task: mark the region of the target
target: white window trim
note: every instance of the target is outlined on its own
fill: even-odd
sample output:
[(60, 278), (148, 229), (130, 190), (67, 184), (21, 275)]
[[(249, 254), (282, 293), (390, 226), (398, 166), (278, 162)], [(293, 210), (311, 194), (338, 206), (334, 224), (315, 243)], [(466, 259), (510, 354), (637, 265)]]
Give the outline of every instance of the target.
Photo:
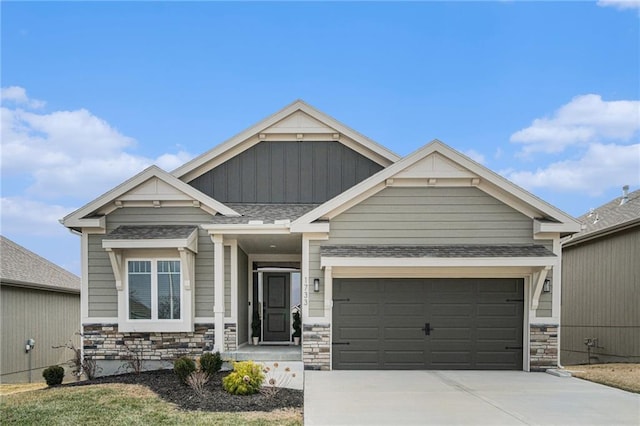
[[(174, 257), (164, 255), (160, 256), (141, 255), (125, 256), (122, 262), (121, 280), (124, 284), (118, 292), (118, 331), (123, 332), (193, 332), (193, 295), (192, 286), (185, 286), (185, 270), (193, 266), (183, 262), (178, 254)], [(180, 261), (180, 292), (181, 319), (157, 319), (157, 261)], [(128, 267), (129, 261), (152, 261), (152, 319), (129, 319), (129, 286)]]

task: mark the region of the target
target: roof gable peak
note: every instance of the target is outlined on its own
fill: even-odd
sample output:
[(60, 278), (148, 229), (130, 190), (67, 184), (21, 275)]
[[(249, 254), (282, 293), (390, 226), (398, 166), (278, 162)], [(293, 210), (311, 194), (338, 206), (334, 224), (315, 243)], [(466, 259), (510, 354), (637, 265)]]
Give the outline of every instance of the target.
[(386, 148), (313, 107), (299, 98), (282, 109), (185, 164), (171, 172), (174, 176), (186, 182), (190, 181), (232, 158), (262, 141), (293, 141), (302, 142), (310, 140), (321, 141), (337, 141), (352, 149), (384, 167), (388, 166), (398, 160), (399, 156)]

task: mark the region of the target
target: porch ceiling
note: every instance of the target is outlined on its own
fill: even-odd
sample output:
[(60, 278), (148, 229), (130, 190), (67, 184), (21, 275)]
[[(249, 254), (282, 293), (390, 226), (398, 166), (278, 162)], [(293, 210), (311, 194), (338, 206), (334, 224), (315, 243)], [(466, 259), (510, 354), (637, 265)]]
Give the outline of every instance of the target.
[(250, 254), (301, 254), (302, 250), (302, 239), (300, 234), (296, 234), (288, 235), (225, 235), (225, 239), (236, 239), (239, 245), (245, 253)]

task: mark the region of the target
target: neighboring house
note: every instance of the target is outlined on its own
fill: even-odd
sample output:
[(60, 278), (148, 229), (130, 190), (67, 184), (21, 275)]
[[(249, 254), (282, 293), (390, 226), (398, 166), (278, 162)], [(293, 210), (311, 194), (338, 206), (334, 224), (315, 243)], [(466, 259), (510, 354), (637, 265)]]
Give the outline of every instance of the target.
[(80, 347), (80, 278), (0, 235), (0, 266), (1, 340), (0, 379), (2, 383), (29, 382), (29, 355), (26, 351), (26, 343), (28, 339), (35, 339), (35, 345), (31, 352), (31, 374), (33, 383), (43, 381), (42, 370), (48, 366), (65, 364), (74, 354), (68, 350), (51, 348), (71, 342)]
[(640, 362), (640, 189), (628, 194), (628, 187), (624, 187), (622, 196), (580, 217), (583, 227), (582, 231), (563, 241), (562, 275), (563, 279), (562, 310), (561, 360), (564, 365), (589, 363), (589, 351), (593, 362)]
[[(296, 102), (168, 174), (154, 165), (64, 218), (63, 224), (81, 234), (83, 287), (82, 304), (85, 355), (100, 360), (103, 365), (122, 363), (125, 345), (134, 345), (146, 360), (166, 363), (181, 354), (197, 355), (208, 349), (231, 353), (250, 341), (253, 313), (261, 315), (261, 344), (291, 343), (291, 300), (301, 296), (303, 331), (301, 359), (307, 369), (494, 369), (535, 370), (557, 366), (557, 337), (560, 315), (560, 238), (580, 230), (579, 224), (571, 217), (440, 142), (435, 140), (404, 159), (300, 100)], [(291, 294), (294, 282), (301, 282), (301, 295)], [(548, 294), (542, 291), (545, 279), (553, 281)]]

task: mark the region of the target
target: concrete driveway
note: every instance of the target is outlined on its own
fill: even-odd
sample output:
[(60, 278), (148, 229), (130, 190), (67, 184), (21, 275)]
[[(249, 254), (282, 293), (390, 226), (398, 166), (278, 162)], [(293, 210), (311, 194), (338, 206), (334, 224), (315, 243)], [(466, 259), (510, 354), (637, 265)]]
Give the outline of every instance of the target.
[(640, 395), (573, 378), (557, 377), (545, 373), (460, 371), (333, 371), (329, 372), (305, 371), (304, 425), (535, 425), (640, 425)]

